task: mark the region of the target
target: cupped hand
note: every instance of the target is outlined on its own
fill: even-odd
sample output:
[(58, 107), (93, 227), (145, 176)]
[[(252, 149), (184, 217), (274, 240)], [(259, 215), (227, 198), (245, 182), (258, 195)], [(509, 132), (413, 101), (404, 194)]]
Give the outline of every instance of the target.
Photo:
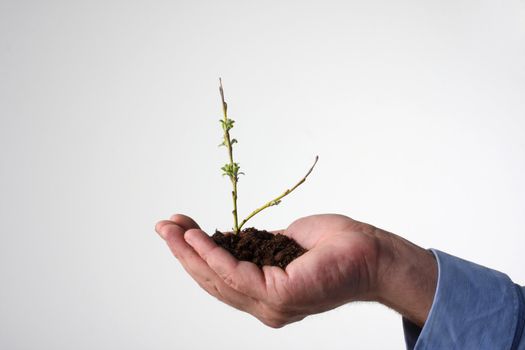
[(261, 269), (251, 262), (237, 260), (228, 252), (217, 244), (188, 216), (177, 214), (168, 219), (158, 222), (155, 229), (166, 242), (174, 255), (197, 283), (210, 294), (222, 301), (240, 310), (248, 312), (270, 327), (277, 328), (302, 319), (309, 315), (329, 310), (354, 300), (373, 300), (378, 287), (380, 247), (376, 238), (378, 229), (370, 225), (356, 221), (343, 215), (331, 214), (313, 215), (295, 220), (286, 230), (276, 231), (294, 239), (308, 251), (290, 263), (285, 270), (274, 266), (265, 266)]

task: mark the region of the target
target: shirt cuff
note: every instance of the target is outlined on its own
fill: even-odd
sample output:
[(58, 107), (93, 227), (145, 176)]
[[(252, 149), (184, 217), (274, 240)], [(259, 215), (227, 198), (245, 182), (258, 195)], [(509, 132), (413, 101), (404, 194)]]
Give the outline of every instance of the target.
[(508, 276), (502, 273), (453, 256), (435, 249), (430, 249), (436, 258), (438, 266), (438, 280), (434, 299), (425, 325), (422, 329), (403, 317), (403, 326), (407, 348), (411, 350), (436, 349), (518, 349), (522, 336), (525, 319), (525, 303), (523, 293), (520, 287), (513, 283)]

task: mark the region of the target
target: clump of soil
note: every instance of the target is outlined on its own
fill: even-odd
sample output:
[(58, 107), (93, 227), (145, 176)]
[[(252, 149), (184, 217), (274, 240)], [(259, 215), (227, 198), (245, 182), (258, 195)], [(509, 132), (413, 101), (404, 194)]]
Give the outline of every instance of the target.
[(292, 239), (287, 236), (280, 234), (273, 234), (264, 230), (258, 230), (252, 227), (240, 231), (238, 234), (228, 233), (224, 234), (217, 230), (212, 236), (212, 239), (219, 245), (226, 249), (235, 257), (239, 260), (248, 261), (252, 262), (261, 267), (265, 265), (278, 266), (284, 269), (289, 263), (307, 251), (299, 245)]

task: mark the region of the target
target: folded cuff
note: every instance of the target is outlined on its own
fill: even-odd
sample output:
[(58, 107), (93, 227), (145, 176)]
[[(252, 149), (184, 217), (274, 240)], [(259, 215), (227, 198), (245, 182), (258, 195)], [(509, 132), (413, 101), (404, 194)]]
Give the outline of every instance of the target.
[(434, 349), (517, 349), (521, 341), (524, 323), (525, 304), (521, 288), (513, 283), (508, 276), (502, 273), (453, 256), (435, 249), (430, 249), (435, 256), (438, 264), (438, 281), (433, 303), (426, 322), (422, 329), (406, 319), (402, 319), (407, 349), (413, 350)]

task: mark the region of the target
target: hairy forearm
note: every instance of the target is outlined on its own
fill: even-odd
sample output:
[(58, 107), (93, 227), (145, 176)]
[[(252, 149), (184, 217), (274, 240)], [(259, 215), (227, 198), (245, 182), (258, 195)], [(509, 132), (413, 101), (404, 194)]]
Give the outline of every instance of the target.
[(434, 256), (431, 252), (416, 245), (394, 234), (379, 229), (377, 234), (380, 250), (379, 264), (377, 274), (377, 291), (375, 295), (375, 300), (395, 310), (414, 323), (420, 326), (424, 324), (428, 316), (433, 300), (437, 283), (437, 263)]

